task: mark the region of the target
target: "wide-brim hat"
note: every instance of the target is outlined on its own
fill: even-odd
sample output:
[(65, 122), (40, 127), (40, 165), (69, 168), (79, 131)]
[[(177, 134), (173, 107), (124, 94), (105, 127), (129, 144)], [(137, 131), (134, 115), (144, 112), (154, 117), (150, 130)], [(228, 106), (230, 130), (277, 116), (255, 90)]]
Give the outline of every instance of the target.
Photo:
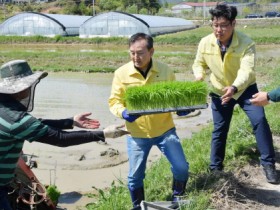
[(14, 94), (22, 91), (27, 89), (38, 82), (41, 79), (47, 76), (49, 74), (46, 72), (37, 72), (33, 73), (30, 67), (26, 61), (24, 60), (14, 60), (3, 64), (0, 68), (0, 93), (9, 94)]

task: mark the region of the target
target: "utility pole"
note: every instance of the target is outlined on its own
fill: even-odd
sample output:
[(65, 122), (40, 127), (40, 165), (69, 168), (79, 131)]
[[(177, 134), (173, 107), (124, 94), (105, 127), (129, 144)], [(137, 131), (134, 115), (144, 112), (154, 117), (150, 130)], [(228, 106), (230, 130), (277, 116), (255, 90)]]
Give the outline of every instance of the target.
[(204, 0), (203, 5), (203, 24), (205, 24), (206, 14), (206, 0)]
[(93, 16), (95, 16), (95, 10), (94, 5), (95, 7), (95, 1), (93, 0), (93, 4), (92, 2), (93, 6)]
[(6, 11), (5, 0), (3, 3), (3, 8), (4, 16), (4, 20), (6, 20)]

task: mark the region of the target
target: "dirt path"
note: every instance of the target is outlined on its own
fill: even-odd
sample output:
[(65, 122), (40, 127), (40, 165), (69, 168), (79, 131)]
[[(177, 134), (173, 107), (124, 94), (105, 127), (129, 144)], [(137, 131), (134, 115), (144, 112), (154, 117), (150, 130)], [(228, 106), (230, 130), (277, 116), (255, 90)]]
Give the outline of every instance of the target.
[[(234, 173), (228, 173), (220, 174), (222, 182), (221, 187), (217, 188), (215, 195), (214, 193), (213, 202), (217, 210), (236, 210), (234, 209), (243, 210), (273, 210), (280, 209), (280, 184), (271, 184), (267, 183), (261, 167), (260, 168), (257, 162), (252, 162)], [(274, 136), (274, 145), (276, 148), (276, 168), (280, 178), (280, 137)]]

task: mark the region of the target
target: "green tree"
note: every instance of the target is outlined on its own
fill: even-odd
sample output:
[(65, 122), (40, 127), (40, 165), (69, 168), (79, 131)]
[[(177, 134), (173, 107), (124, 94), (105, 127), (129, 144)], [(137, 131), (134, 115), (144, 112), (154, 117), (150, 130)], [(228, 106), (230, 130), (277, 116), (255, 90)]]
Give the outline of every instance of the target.
[(116, 0), (100, 0), (99, 2), (99, 6), (102, 11), (110, 11), (115, 10), (121, 6), (122, 5), (120, 1)]
[(159, 0), (149, 0), (148, 6), (147, 10), (148, 9), (150, 14), (154, 14), (158, 13), (158, 12), (161, 7), (158, 1)]
[(135, 13), (139, 13), (142, 8), (147, 9), (149, 14), (154, 14), (158, 12), (161, 6), (160, 5), (158, 0), (122, 0), (120, 1), (121, 3), (123, 8), (127, 8), (133, 6), (131, 5), (135, 5), (137, 9), (137, 12)]
[(57, 0), (56, 2), (56, 6), (58, 6), (63, 7), (67, 5), (67, 0)]
[(68, 4), (68, 5), (64, 7), (63, 12), (65, 14), (79, 14), (79, 10), (78, 6), (75, 2), (71, 4)]
[(127, 13), (136, 14), (138, 13), (137, 6), (136, 5), (132, 5), (128, 7), (127, 6), (126, 11)]
[(139, 14), (148, 14), (148, 10), (146, 8), (142, 8), (139, 12)]
[(88, 7), (85, 2), (81, 2), (83, 3), (80, 3), (79, 8), (79, 14), (82, 15), (92, 15), (92, 9), (89, 4)]

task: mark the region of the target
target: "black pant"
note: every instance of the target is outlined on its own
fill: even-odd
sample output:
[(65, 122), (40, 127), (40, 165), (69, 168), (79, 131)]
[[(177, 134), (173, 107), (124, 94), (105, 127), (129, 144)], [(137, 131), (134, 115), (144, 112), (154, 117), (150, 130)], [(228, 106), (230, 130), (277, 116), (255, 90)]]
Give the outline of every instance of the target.
[(12, 209), (9, 203), (8, 196), (8, 187), (2, 186), (0, 186), (0, 210), (12, 210)]
[(212, 101), (211, 105), (214, 125), (214, 129), (212, 133), (211, 153), (210, 160), (211, 158), (210, 169), (222, 169), (225, 155), (226, 142), (235, 104), (239, 104), (239, 105), (244, 111), (250, 120), (257, 143), (258, 148), (260, 152), (261, 156), (260, 160), (262, 165), (275, 164), (275, 155), (271, 131), (264, 113), (264, 108), (259, 106), (252, 105), (249, 100), (252, 96), (254, 94), (258, 92), (257, 85), (255, 84), (247, 88), (243, 94), (236, 100), (232, 99), (225, 105), (221, 105), (221, 100), (219, 96), (214, 94), (210, 94)]

